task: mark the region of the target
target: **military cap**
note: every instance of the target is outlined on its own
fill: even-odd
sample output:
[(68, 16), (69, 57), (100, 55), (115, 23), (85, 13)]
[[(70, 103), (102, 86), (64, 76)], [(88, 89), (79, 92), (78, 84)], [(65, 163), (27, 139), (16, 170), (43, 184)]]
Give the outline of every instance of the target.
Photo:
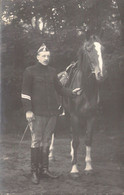
[(38, 49), (37, 53), (49, 51), (49, 50), (44, 43), (43, 43), (39, 49)]

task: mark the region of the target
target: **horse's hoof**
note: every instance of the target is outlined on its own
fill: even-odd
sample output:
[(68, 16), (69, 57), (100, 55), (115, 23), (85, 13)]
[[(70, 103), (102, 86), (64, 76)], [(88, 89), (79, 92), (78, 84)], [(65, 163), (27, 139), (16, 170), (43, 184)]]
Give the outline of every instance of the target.
[(85, 175), (92, 175), (93, 174), (93, 170), (92, 169), (90, 170), (84, 170)]
[(77, 172), (75, 173), (70, 173), (70, 176), (73, 178), (78, 178), (79, 177), (79, 173)]

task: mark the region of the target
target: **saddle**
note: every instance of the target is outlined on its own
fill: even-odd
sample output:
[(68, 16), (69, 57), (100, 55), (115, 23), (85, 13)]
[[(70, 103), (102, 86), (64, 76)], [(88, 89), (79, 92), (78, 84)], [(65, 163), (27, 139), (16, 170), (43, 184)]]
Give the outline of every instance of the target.
[(77, 69), (77, 62), (72, 62), (66, 69), (65, 71), (59, 73), (58, 76), (59, 79), (63, 86), (67, 86), (69, 82), (70, 81), (73, 74)]

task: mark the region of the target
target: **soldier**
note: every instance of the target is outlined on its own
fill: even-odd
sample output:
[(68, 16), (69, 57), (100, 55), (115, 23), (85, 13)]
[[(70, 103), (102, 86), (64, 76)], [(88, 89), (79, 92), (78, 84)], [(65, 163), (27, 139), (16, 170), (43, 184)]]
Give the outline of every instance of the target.
[(55, 128), (58, 113), (57, 94), (67, 96), (72, 98), (78, 95), (78, 90), (80, 89), (75, 89), (72, 91), (63, 87), (59, 80), (57, 76), (56, 70), (50, 66), (50, 52), (44, 43), (37, 51), (37, 57), (38, 63), (33, 66), (28, 67), (25, 71), (23, 77), (22, 92), (21, 96), (24, 109), (26, 114), (26, 118), (30, 124), (31, 138), (31, 165), (32, 181), (34, 184), (38, 184), (41, 177), (57, 178), (54, 174), (49, 171), (49, 160), (48, 160), (50, 140), (51, 140), (51, 136)]

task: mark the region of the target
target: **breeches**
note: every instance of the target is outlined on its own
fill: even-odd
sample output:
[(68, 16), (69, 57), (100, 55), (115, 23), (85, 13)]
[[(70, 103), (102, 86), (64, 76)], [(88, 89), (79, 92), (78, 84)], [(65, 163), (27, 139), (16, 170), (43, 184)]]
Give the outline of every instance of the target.
[(39, 116), (35, 116), (35, 120), (30, 124), (31, 138), (31, 148), (35, 148), (43, 146), (43, 148), (45, 148), (49, 146), (50, 144), (52, 134), (54, 131), (56, 123), (57, 117), (55, 116), (49, 117)]

